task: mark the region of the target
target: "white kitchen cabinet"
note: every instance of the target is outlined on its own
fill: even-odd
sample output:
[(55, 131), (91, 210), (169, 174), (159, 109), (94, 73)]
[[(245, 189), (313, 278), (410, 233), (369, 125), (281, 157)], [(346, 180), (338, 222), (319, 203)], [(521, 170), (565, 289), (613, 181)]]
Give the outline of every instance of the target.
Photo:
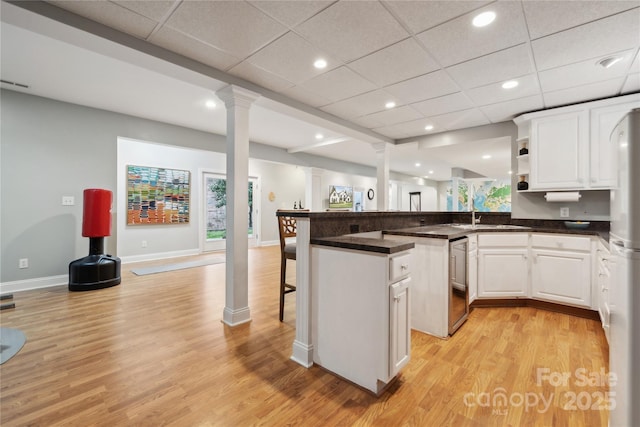
[(549, 234), (538, 234), (534, 233), (532, 237), (532, 265), (531, 286), (533, 298), (583, 307), (591, 308), (591, 291), (592, 287), (591, 276), (591, 239), (587, 237), (569, 236)]
[(485, 234), (479, 233), (478, 238), (478, 263), (477, 274), (478, 298), (495, 298), (528, 297), (528, 279), (529, 275), (528, 258), (528, 233), (489, 233)]
[(593, 188), (600, 188), (605, 189), (614, 187), (616, 183), (616, 176), (617, 172), (615, 167), (617, 160), (615, 156), (617, 152), (611, 141), (611, 134), (614, 128), (624, 115), (635, 108), (640, 108), (640, 100), (621, 103), (603, 107), (595, 108), (590, 111), (590, 152), (591, 156), (590, 167), (590, 186)]
[(532, 119), (531, 124), (529, 189), (534, 190), (577, 189), (584, 188), (587, 183), (586, 179), (589, 155), (589, 129), (588, 124), (589, 118), (587, 110), (581, 110), (550, 115)]
[(391, 255), (359, 250), (344, 249), (318, 245), (311, 245), (312, 342), (314, 363), (375, 393), (380, 393), (409, 361), (410, 347), (410, 274), (412, 257), (410, 252), (405, 251)]
[(609, 340), (610, 320), (610, 306), (609, 290), (611, 278), (610, 276), (611, 266), (611, 259), (609, 251), (602, 243), (599, 243), (597, 254), (598, 265), (597, 268), (598, 310), (606, 338)]
[(471, 303), (477, 298), (478, 290), (478, 263), (477, 240), (477, 234), (469, 235), (468, 264), (469, 295), (469, 303)]

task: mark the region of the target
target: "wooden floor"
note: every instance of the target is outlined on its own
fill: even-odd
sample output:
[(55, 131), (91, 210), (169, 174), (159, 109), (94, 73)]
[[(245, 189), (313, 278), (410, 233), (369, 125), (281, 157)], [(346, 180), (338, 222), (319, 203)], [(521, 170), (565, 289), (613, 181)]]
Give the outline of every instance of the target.
[[(587, 375), (608, 371), (607, 344), (598, 322), (532, 308), (480, 308), (473, 310), (467, 322), (447, 341), (412, 331), (412, 359), (397, 381), (379, 398), (315, 366), (308, 370), (289, 360), (295, 325), (295, 293), (287, 296), (285, 323), (278, 322), (279, 247), (250, 249), (249, 293), (252, 322), (232, 329), (220, 322), (224, 305), (224, 264), (138, 277), (129, 271), (140, 264), (123, 265), (122, 285), (98, 291), (69, 293), (65, 286), (15, 294), (16, 309), (0, 312), (2, 326), (21, 329), (28, 338), (23, 350), (0, 367), (1, 426), (5, 427), (30, 425), (189, 426), (299, 425), (303, 426), (398, 425), (423, 426), (607, 426), (608, 412), (599, 408), (599, 393), (607, 392), (607, 385), (584, 386), (574, 372), (582, 367)], [(538, 381), (537, 368), (548, 369), (549, 374), (571, 373), (565, 384), (554, 388), (547, 380)], [(540, 401), (535, 407), (534, 396), (551, 402), (548, 408)]]

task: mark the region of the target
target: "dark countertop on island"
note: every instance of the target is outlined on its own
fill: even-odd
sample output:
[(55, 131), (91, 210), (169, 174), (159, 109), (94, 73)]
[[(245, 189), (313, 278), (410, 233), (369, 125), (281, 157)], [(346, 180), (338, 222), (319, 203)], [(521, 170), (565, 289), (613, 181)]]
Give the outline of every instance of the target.
[(339, 237), (319, 238), (313, 238), (309, 241), (313, 245), (317, 245), (357, 250), (387, 254), (393, 254), (415, 248), (414, 242), (400, 242), (389, 239), (383, 239), (348, 236), (337, 236)]

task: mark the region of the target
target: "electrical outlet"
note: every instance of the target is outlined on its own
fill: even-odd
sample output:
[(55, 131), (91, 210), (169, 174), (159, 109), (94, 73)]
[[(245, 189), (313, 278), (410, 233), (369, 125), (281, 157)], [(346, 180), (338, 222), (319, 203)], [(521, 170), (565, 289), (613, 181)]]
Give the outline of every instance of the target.
[(29, 267), (29, 262), (28, 258), (21, 258), (23, 259), (19, 259), (19, 268), (21, 269), (25, 269)]
[(143, 240), (141, 244), (142, 248), (146, 248), (147, 246), (147, 241), (145, 240)]
[(560, 217), (564, 218), (568, 218), (569, 216), (569, 207), (561, 207), (560, 210)]
[(63, 196), (62, 199), (62, 205), (65, 206), (73, 206), (75, 203), (74, 196)]

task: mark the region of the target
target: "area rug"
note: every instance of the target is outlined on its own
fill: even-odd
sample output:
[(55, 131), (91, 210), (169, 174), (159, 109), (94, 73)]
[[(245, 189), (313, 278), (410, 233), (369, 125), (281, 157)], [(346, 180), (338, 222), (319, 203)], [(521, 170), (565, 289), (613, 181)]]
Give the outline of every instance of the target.
[(144, 275), (154, 274), (178, 270), (191, 268), (217, 264), (224, 263), (226, 259), (222, 258), (216, 259), (206, 259), (186, 262), (173, 264), (169, 264), (151, 267), (132, 269), (131, 272), (139, 276)]
[(3, 364), (12, 357), (17, 354), (26, 342), (26, 336), (20, 330), (4, 327), (0, 327), (0, 364)]

